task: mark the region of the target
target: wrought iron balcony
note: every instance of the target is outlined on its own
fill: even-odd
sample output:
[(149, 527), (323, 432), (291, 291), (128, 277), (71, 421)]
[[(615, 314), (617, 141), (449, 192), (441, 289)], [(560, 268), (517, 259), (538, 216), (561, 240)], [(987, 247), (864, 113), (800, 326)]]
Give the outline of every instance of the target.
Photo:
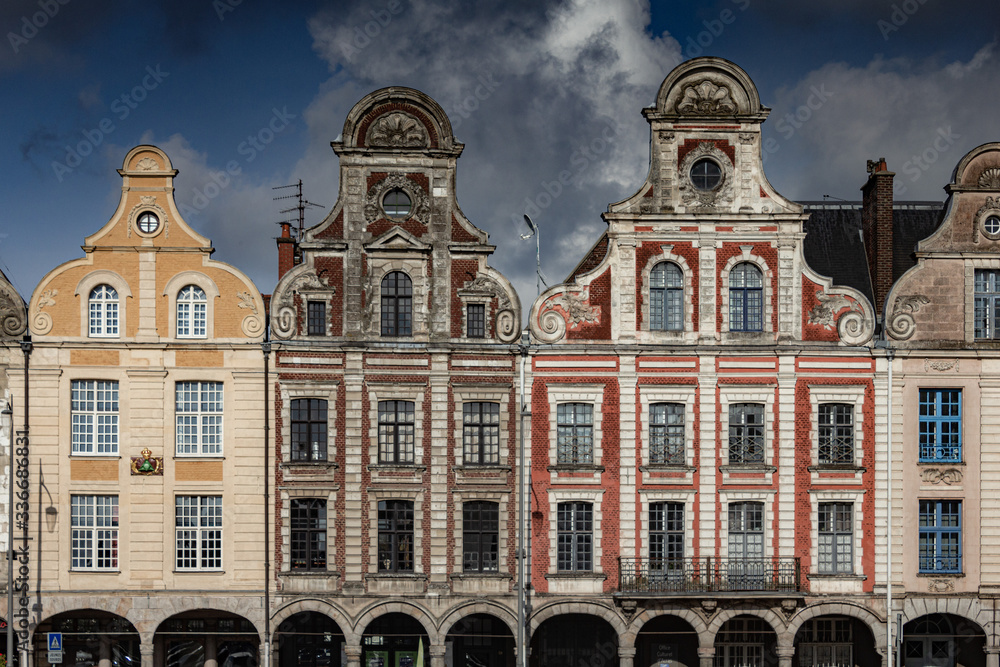
[(801, 579), (800, 562), (798, 557), (752, 559), (740, 558), (717, 558), (713, 557), (672, 559), (627, 558), (619, 557), (619, 592), (624, 594), (657, 595), (685, 595), (720, 592), (737, 592), (792, 593), (801, 591)]

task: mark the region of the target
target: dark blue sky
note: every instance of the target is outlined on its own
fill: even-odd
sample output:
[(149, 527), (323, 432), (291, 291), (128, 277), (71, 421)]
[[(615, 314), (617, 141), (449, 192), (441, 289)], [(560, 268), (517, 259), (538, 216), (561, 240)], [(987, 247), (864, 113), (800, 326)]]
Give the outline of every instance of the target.
[[(0, 152), (0, 266), (26, 298), (47, 270), (81, 255), (80, 244), (108, 220), (118, 202), (120, 164), (129, 147), (153, 142), (168, 152), (179, 171), (176, 196), (188, 222), (215, 242), (216, 258), (234, 263), (269, 293), (277, 277), (274, 238), (281, 215), (271, 187), (303, 179), (307, 198), (324, 206), (310, 211), (307, 224), (316, 224), (337, 199), (337, 160), (329, 147), (353, 104), (369, 91), (388, 85), (416, 86), (442, 103), (466, 149), (459, 162), (458, 195), (463, 212), (499, 246), (492, 263), (512, 278), (527, 302), (534, 295), (533, 243), (519, 241), (521, 215), (560, 172), (570, 167), (576, 185), (533, 215), (542, 230), (543, 270), (554, 280), (562, 279), (604, 228), (600, 213), (638, 188), (648, 166), (648, 126), (640, 115), (673, 65), (689, 57), (708, 54), (729, 58), (749, 72), (771, 112), (764, 134), (775, 139), (765, 164), (770, 181), (787, 197), (858, 199), (867, 159), (884, 155), (897, 174), (897, 198), (940, 200), (954, 165), (968, 149), (1000, 138), (999, 2), (820, 0), (807, 5), (794, 0), (722, 0), (700, 3), (616, 0), (468, 2), (422, 0), (268, 3), (257, 0), (152, 0), (145, 2), (85, 0), (6, 0), (0, 8), (0, 78), (2, 89)], [(581, 164), (574, 151), (597, 136), (612, 137), (606, 150)], [(282, 128), (267, 145), (249, 140), (269, 125)], [(239, 174), (219, 176), (233, 162)]]

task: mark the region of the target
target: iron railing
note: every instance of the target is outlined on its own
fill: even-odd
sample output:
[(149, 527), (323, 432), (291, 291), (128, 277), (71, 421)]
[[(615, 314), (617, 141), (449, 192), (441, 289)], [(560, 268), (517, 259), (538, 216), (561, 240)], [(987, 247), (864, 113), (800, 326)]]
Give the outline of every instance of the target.
[(665, 594), (683, 594), (713, 592), (799, 592), (801, 579), (800, 559), (796, 557), (747, 559), (743, 558), (717, 558), (713, 557), (670, 559), (629, 558), (619, 557), (619, 593)]

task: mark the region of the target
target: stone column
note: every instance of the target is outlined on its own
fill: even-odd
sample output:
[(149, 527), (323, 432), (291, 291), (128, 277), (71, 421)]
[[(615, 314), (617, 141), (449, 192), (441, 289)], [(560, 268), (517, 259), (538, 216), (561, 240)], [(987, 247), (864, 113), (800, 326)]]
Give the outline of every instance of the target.
[(778, 658), (778, 667), (792, 667), (792, 661), (795, 651), (794, 646), (787, 646), (779, 645), (776, 647), (776, 651)]
[(988, 646), (983, 647), (986, 654), (986, 667), (1000, 667), (1000, 645)]
[(154, 657), (155, 653), (155, 648), (151, 637), (147, 641), (143, 641), (140, 645), (141, 667), (155, 667)]
[(636, 652), (636, 648), (633, 646), (619, 646), (618, 649), (619, 663), (619, 667), (633, 667), (634, 663), (634, 659)]
[(713, 667), (715, 652), (715, 648), (711, 647), (707, 648), (703, 647), (699, 647), (697, 651), (699, 658), (699, 667)]
[(360, 667), (361, 665), (362, 647), (358, 644), (354, 644), (346, 643), (344, 650), (347, 659), (345, 667)]
[(438, 645), (432, 643), (428, 648), (430, 656), (430, 667), (445, 667), (445, 662), (446, 646), (442, 644)]
[(892, 651), (882, 647), (875, 648), (879, 654), (881, 658), (881, 663), (882, 667), (892, 667)]
[(111, 667), (111, 645), (110, 638), (105, 635), (100, 637), (99, 642), (99, 658), (98, 667)]
[(217, 638), (211, 634), (205, 637), (204, 647), (205, 655), (204, 667), (218, 667), (217, 652)]

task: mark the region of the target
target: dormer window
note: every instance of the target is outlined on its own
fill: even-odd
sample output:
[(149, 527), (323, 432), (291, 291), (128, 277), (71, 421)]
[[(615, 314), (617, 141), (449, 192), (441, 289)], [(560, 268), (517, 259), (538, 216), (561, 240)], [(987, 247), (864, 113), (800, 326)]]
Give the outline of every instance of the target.
[(138, 217), (137, 224), (140, 231), (146, 234), (152, 234), (159, 228), (159, 219), (153, 212), (144, 212)]

